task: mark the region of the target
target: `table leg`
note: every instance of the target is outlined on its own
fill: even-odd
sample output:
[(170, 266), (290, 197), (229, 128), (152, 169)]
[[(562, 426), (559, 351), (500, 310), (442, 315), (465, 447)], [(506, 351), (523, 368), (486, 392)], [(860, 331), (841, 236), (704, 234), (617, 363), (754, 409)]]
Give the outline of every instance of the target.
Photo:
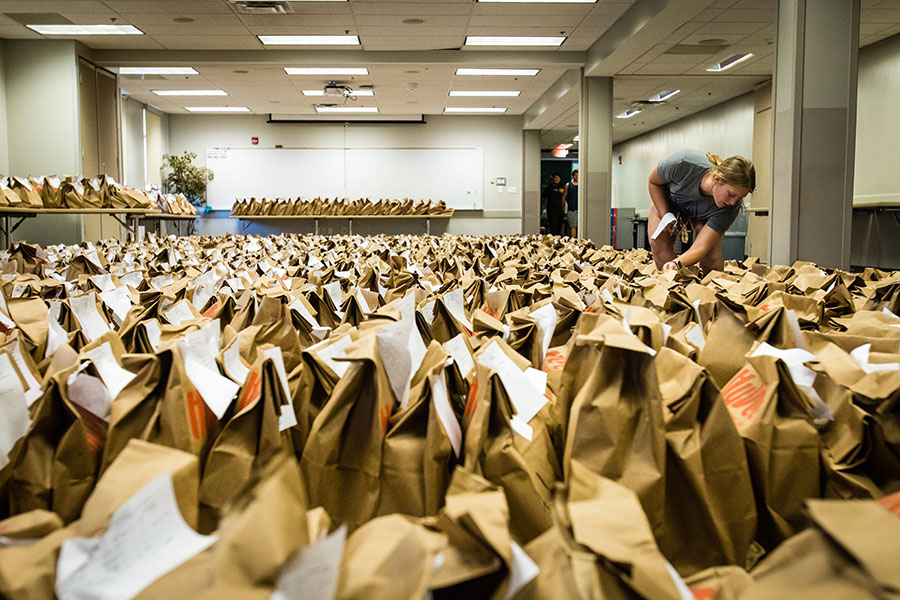
[(429, 235), (431, 234), (431, 229), (430, 224), (431, 226), (430, 217), (426, 217), (426, 234)]
[(349, 220), (349, 235), (353, 235), (353, 220), (351, 217)]
[(318, 235), (319, 233), (319, 220), (320, 219), (316, 218), (314, 220), (314, 229), (315, 235)]

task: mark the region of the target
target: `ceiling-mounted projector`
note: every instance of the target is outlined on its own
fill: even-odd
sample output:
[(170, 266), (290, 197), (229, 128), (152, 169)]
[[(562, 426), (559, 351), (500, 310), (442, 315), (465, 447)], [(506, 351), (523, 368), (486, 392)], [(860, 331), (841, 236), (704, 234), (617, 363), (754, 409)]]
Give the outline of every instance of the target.
[(336, 82), (328, 82), (324, 88), (324, 95), (328, 97), (343, 97), (345, 96), (350, 97), (352, 94), (352, 90), (346, 86), (337, 84)]

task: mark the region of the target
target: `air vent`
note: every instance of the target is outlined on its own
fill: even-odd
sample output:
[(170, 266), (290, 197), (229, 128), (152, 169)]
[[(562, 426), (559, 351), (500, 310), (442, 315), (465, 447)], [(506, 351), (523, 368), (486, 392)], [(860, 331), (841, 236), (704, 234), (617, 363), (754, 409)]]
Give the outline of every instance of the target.
[(716, 53), (727, 48), (727, 44), (723, 45), (701, 44), (675, 44), (663, 54), (688, 55), (707, 55)]
[(228, 0), (234, 11), (239, 14), (256, 15), (272, 15), (294, 13), (288, 1), (270, 0)]

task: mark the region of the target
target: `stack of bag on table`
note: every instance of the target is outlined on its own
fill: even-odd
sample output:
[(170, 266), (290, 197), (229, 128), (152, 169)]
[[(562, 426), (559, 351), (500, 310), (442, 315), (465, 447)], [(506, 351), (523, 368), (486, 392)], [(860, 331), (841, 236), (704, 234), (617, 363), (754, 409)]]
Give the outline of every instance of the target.
[(658, 273), (643, 250), (623, 252), (558, 237), (150, 237), (139, 243), (106, 242), (43, 249), (21, 244), (0, 256), (0, 403), (4, 406), (0, 482), (0, 594), (9, 598), (296, 598), (652, 598), (898, 598), (900, 567), (900, 273), (871, 269), (853, 274), (804, 263), (768, 268), (751, 259), (702, 276), (695, 269)]
[(443, 200), (437, 202), (422, 200), (416, 201), (406, 198), (402, 200), (392, 199), (383, 199), (373, 202), (366, 197), (355, 200), (341, 199), (323, 199), (318, 197), (312, 200), (298, 198), (294, 200), (284, 199), (269, 200), (265, 198), (259, 200), (255, 198), (236, 200), (231, 211), (231, 216), (286, 216), (295, 215), (318, 216), (374, 216), (378, 215), (415, 216), (452, 216), (454, 210), (448, 208)]
[(35, 178), (31, 177), (0, 177), (0, 207), (31, 209), (48, 208), (52, 209), (121, 208), (153, 209), (155, 204), (148, 195), (140, 190), (125, 187), (115, 182), (114, 178), (104, 175), (99, 175), (93, 178), (47, 176)]
[(165, 214), (180, 215), (197, 215), (197, 208), (182, 194), (160, 194), (156, 194), (156, 206), (160, 212)]

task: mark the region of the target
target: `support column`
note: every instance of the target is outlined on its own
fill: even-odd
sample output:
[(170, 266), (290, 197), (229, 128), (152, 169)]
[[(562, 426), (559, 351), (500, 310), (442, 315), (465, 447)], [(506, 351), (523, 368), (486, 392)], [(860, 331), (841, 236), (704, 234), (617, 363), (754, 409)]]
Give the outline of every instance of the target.
[(540, 180), (540, 130), (523, 130), (523, 160), (522, 171), (523, 175), (522, 188), (521, 233), (526, 234), (538, 234), (540, 230), (541, 195)]
[(599, 246), (610, 243), (611, 175), (613, 84), (613, 77), (585, 77), (582, 81), (582, 91), (579, 115), (579, 167), (580, 171), (579, 196), (579, 237), (592, 240)]
[(770, 223), (769, 263), (790, 265), (796, 260), (809, 260), (826, 267), (849, 268), (854, 166), (860, 0), (778, 0), (774, 93), (773, 178)]

